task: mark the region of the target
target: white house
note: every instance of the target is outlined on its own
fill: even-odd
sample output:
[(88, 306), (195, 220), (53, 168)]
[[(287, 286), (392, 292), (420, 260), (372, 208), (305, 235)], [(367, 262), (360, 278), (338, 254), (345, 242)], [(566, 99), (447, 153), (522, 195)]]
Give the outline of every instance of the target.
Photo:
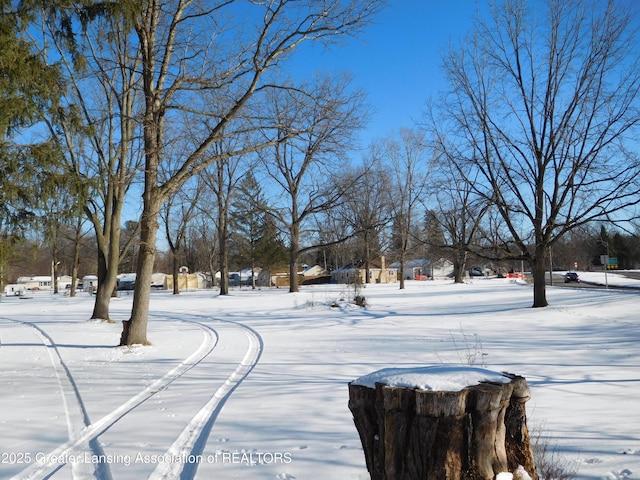
[(24, 276), (19, 278), (18, 276), (17, 283), (22, 285), (28, 290), (51, 290), (51, 276), (32, 276), (28, 277)]
[(436, 261), (432, 262), (431, 267), (431, 276), (435, 279), (443, 279), (452, 278), (454, 271), (454, 266), (452, 262), (443, 258), (441, 258)]
[[(421, 280), (426, 278), (433, 279), (445, 279), (450, 278), (453, 274), (453, 263), (446, 259), (440, 258), (439, 260), (433, 261), (426, 259), (417, 259), (409, 260), (404, 263), (404, 268), (402, 274), (405, 279), (414, 280), (414, 279)], [(392, 264), (392, 266), (400, 270), (400, 265), (398, 261)]]
[(432, 265), (430, 260), (424, 259), (412, 259), (404, 262), (403, 268), (401, 271), (399, 262), (394, 262), (392, 266), (398, 269), (403, 278), (410, 280), (421, 280), (432, 277)]
[[(52, 290), (51, 276), (24, 276), (22, 277), (18, 277), (17, 284), (23, 285), (26, 290)], [(69, 275), (57, 276), (57, 285), (59, 291), (70, 287), (72, 279)]]

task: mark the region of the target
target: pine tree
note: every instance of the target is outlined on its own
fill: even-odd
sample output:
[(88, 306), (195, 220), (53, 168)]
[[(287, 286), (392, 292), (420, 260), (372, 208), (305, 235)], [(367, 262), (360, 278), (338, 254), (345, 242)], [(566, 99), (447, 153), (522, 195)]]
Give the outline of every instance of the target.
[(34, 211), (37, 206), (33, 204), (39, 197), (35, 195), (33, 177), (41, 169), (40, 158), (32, 153), (37, 149), (37, 145), (30, 145), (20, 141), (22, 133), (42, 120), (44, 116), (56, 103), (59, 92), (59, 72), (55, 65), (48, 65), (34, 43), (28, 40), (24, 33), (27, 29), (29, 20), (28, 11), (15, 11), (13, 2), (5, 2), (0, 3), (0, 207), (0, 288), (4, 281), (2, 273), (10, 254), (11, 247), (35, 219)]

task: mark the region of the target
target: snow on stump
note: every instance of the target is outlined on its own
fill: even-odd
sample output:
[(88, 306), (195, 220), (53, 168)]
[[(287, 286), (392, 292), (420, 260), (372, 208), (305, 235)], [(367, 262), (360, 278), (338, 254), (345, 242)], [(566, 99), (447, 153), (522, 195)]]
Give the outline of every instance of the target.
[(527, 381), (520, 376), (473, 367), (434, 366), (411, 369), (390, 368), (381, 370), (362, 377), (349, 384), (349, 406), (363, 446), (366, 464), (372, 480), (495, 480), (500, 473), (503, 478), (515, 471), (513, 478), (538, 480), (526, 422), (525, 402), (531, 397)]

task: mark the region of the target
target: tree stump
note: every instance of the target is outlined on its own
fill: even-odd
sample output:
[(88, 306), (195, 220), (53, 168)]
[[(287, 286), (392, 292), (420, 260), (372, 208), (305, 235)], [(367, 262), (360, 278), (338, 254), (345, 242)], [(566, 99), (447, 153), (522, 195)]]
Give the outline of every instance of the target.
[[(443, 366), (415, 369), (385, 369), (349, 383), (349, 406), (363, 446), (366, 464), (372, 480), (493, 480), (500, 472), (515, 472), (521, 465), (533, 480), (538, 480), (526, 422), (525, 402), (530, 398), (530, 391), (525, 379), (520, 376), (471, 367), (450, 367)], [(436, 389), (444, 381), (445, 389)], [(451, 377), (456, 379), (451, 386)]]

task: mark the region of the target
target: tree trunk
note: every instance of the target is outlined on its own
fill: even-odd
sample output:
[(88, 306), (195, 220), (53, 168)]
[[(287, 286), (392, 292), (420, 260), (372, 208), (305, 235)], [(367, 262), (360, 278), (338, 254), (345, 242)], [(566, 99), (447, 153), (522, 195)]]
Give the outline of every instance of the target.
[(372, 480), (492, 480), (501, 472), (514, 472), (521, 464), (533, 480), (538, 480), (526, 423), (525, 403), (530, 397), (529, 388), (524, 378), (510, 374), (511, 383), (483, 383), (456, 391), (433, 391), (387, 386), (376, 382), (376, 389), (349, 383), (349, 406), (363, 445), (366, 464)]
[(81, 249), (80, 240), (81, 236), (80, 233), (80, 229), (78, 226), (74, 240), (73, 258), (71, 276), (71, 280), (70, 297), (75, 297), (77, 289), (77, 282)]
[(365, 256), (364, 260), (365, 274), (365, 284), (371, 283), (370, 274), (370, 258), (371, 256), (369, 244), (369, 233), (368, 229), (365, 229), (364, 234), (364, 242)]
[[(108, 221), (110, 225), (105, 229), (106, 233), (107, 243), (103, 241), (98, 244), (98, 283), (93, 313), (91, 319), (110, 321), (110, 315), (109, 311), (111, 298), (115, 295), (118, 271), (120, 262), (120, 234), (121, 230), (119, 225), (121, 216), (118, 211), (114, 211)], [(99, 235), (96, 229), (96, 234)]]
[(297, 250), (296, 252), (292, 251), (291, 254), (291, 259), (289, 267), (290, 285), (290, 290), (289, 288), (290, 293), (299, 292), (298, 271)]
[(255, 290), (256, 288), (256, 281), (255, 270), (255, 266), (253, 262), (252, 263), (251, 267), (252, 285), (252, 290)]
[(457, 247), (455, 251), (453, 264), (454, 272), (454, 283), (464, 283), (464, 276), (466, 265), (466, 256), (467, 256), (465, 251), (460, 252), (460, 247)]
[(454, 283), (464, 283), (463, 280), (463, 267), (459, 261), (457, 256), (454, 256), (453, 267), (454, 279)]
[(152, 277), (156, 251), (156, 243), (158, 228), (158, 217), (162, 201), (157, 191), (151, 193), (145, 192), (143, 212), (141, 216), (141, 228), (139, 254), (136, 273), (136, 278), (132, 311), (130, 320), (123, 321), (123, 330), (120, 341), (120, 345), (131, 345), (136, 344), (149, 345), (150, 343), (147, 339), (147, 329)]
[(178, 260), (177, 249), (172, 252), (172, 266), (173, 288), (173, 294), (177, 296), (180, 292), (179, 283), (179, 271)]
[(58, 260), (57, 251), (54, 251), (54, 253), (52, 263), (52, 280), (51, 278), (53, 291), (54, 295), (59, 293), (58, 287), (59, 289), (57, 278), (58, 280)]
[(290, 287), (289, 292), (292, 293), (299, 292), (298, 271), (298, 264), (299, 242), (299, 229), (298, 224), (294, 224), (291, 229), (290, 267), (289, 269), (290, 283)]
[(532, 260), (532, 267), (534, 295), (533, 306), (534, 308), (547, 306), (545, 278), (546, 274), (546, 260), (547, 246), (540, 242), (537, 243), (535, 250), (535, 256)]
[(109, 307), (111, 298), (117, 282), (117, 268), (107, 267), (107, 259), (104, 252), (98, 251), (98, 282), (93, 311), (91, 319), (97, 320), (110, 321)]
[(218, 162), (217, 167), (217, 171), (218, 179), (216, 183), (217, 220), (218, 240), (218, 255), (220, 266), (220, 295), (229, 295), (229, 276), (228, 253), (228, 240), (229, 208), (223, 192), (224, 188), (224, 182), (223, 178), (224, 162)]
[(220, 278), (220, 295), (229, 295), (229, 271), (227, 249), (227, 232), (226, 228), (221, 228), (218, 235), (219, 249)]
[(229, 295), (229, 268), (225, 262), (221, 261), (220, 270), (220, 284), (219, 295)]

